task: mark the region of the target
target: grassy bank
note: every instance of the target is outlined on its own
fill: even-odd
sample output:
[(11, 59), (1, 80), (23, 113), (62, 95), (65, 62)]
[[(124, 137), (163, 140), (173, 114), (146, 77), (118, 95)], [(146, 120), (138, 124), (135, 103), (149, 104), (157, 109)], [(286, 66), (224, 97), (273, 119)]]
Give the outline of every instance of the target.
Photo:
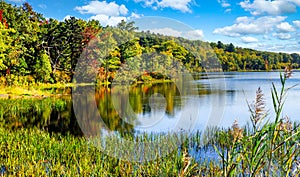
[[(39, 85), (23, 86), (0, 86), (0, 98), (38, 98), (43, 97), (60, 96), (54, 92), (56, 91), (54, 90), (63, 90), (70, 87), (74, 86), (74, 84), (37, 84)], [(67, 92), (63, 93), (60, 94), (70, 94)]]
[[(0, 86), (0, 98), (32, 98), (51, 97), (55, 97), (63, 95), (67, 95), (71, 94), (71, 93), (70, 89), (69, 92), (67, 89), (72, 87), (81, 86), (94, 85), (90, 83), (74, 84), (76, 83), (60, 83), (52, 84), (41, 83), (37, 84), (29, 85), (24, 85), (4, 86)], [(142, 82), (144, 81), (139, 81), (133, 84), (133, 85), (146, 83), (147, 84), (168, 83), (174, 82), (171, 80), (150, 80), (152, 81)], [(96, 84), (96, 87), (110, 85), (113, 83), (103, 83), (105, 82)], [(58, 89), (61, 93), (56, 92)]]

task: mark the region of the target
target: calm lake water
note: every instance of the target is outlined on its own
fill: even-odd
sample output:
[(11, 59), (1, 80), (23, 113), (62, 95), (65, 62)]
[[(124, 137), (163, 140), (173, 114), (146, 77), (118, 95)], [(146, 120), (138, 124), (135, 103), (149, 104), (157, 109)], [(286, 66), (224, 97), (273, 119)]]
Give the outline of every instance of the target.
[[(280, 72), (229, 72), (227, 73), (217, 73), (199, 74), (195, 75), (194, 84), (198, 87), (198, 92), (193, 92), (193, 95), (184, 95), (183, 97), (173, 84), (155, 84), (146, 89), (148, 91), (143, 93), (141, 106), (138, 107), (142, 110), (136, 112), (139, 120), (143, 122), (146, 118), (154, 121), (148, 126), (135, 126), (135, 129), (143, 131), (162, 131), (173, 130), (179, 124), (186, 122), (190, 122), (195, 123), (194, 130), (201, 130), (207, 126), (230, 127), (236, 119), (240, 125), (246, 125), (250, 120), (250, 114), (247, 102), (251, 104), (255, 101), (256, 91), (259, 87), (263, 90), (266, 106), (266, 110), (270, 119), (274, 118), (274, 113), (271, 95), (271, 91), (272, 83), (274, 83), (278, 90), (281, 89), (280, 76)], [(291, 78), (286, 81), (286, 88), (294, 87), (287, 92), (286, 99), (282, 115), (283, 117), (288, 116), (292, 121), (300, 121), (300, 84), (300, 72), (294, 72)], [(155, 98), (158, 91), (166, 99), (161, 101), (159, 96), (155, 101), (151, 104), (151, 93)], [(131, 95), (130, 98), (135, 99), (138, 95)], [(153, 109), (146, 109), (150, 106)], [(190, 112), (192, 116), (186, 113)]]
[[(229, 72), (220, 77), (218, 74), (213, 74), (209, 76), (210, 80), (198, 80), (197, 83), (207, 84), (206, 88), (210, 88), (214, 91), (216, 83), (221, 82), (225, 82), (224, 92), (218, 92), (215, 94), (210, 94), (206, 96), (212, 99), (215, 97), (222, 97), (224, 102), (223, 113), (222, 118), (218, 125), (226, 127), (231, 125), (236, 119), (241, 125), (245, 125), (249, 120), (250, 114), (247, 102), (251, 104), (255, 101), (256, 91), (259, 87), (263, 90), (266, 106), (266, 110), (268, 111), (270, 120), (274, 117), (274, 113), (271, 94), (272, 83), (274, 83), (278, 91), (281, 89), (280, 74), (279, 72)], [(287, 93), (283, 111), (282, 116), (288, 116), (291, 120), (296, 121), (300, 121), (300, 84), (300, 72), (293, 72), (292, 76), (286, 82), (286, 88), (293, 87)], [(204, 105), (203, 113), (208, 106)]]
[[(250, 113), (248, 109), (247, 101), (251, 104), (255, 100), (256, 91), (260, 86), (265, 96), (266, 108), (269, 112), (269, 118), (275, 117), (271, 97), (271, 93), (272, 81), (279, 89), (281, 88), (280, 81), (279, 72), (229, 72), (222, 73), (194, 74), (194, 80), (190, 81), (192, 85), (185, 85), (180, 82), (174, 83), (140, 84), (128, 87), (127, 90), (117, 87), (109, 89), (102, 87), (96, 89), (85, 87), (76, 88), (73, 92), (73, 102), (71, 98), (57, 99), (41, 99), (25, 101), (10, 100), (1, 100), (0, 109), (0, 123), (13, 128), (20, 127), (32, 127), (36, 126), (49, 131), (60, 132), (64, 132), (69, 131), (74, 134), (78, 135), (82, 134), (81, 129), (88, 129), (90, 133), (99, 131), (101, 127), (122, 133), (147, 132), (157, 132), (176, 131), (183, 129), (202, 130), (208, 126), (230, 127), (236, 119), (240, 125), (244, 125), (249, 121)], [(292, 121), (300, 121), (300, 86), (296, 86), (288, 91), (283, 112), (283, 116), (288, 116)], [(300, 83), (300, 72), (294, 72), (291, 78), (287, 79), (287, 88), (296, 85)], [(95, 104), (97, 110), (89, 107), (89, 101)], [(86, 97), (87, 92), (92, 89), (91, 97)], [(95, 126), (100, 122), (102, 122), (101, 126)]]

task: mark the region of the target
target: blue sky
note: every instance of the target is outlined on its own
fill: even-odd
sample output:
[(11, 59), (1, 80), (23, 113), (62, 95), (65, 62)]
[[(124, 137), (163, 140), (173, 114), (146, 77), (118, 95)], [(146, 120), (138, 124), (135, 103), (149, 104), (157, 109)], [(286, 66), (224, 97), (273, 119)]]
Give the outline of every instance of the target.
[[(157, 26), (151, 31), (177, 36), (183, 35), (185, 37), (192, 34), (193, 39), (198, 38), (207, 41), (217, 42), (219, 40), (225, 43), (232, 43), (237, 46), (246, 47), (261, 50), (281, 52), (295, 52), (300, 53), (300, 0), (223, 0), (146, 0), (105, 0), (92, 1), (84, 0), (64, 0), (60, 1), (54, 0), (27, 0), (33, 6), (34, 10), (43, 14), (47, 18), (53, 18), (61, 20), (70, 16), (86, 19), (96, 19), (100, 21), (102, 25), (114, 25), (123, 19), (128, 21), (136, 19), (140, 19), (140, 21), (145, 21), (147, 16), (156, 16), (170, 18), (178, 21), (189, 26), (191, 30), (185, 34), (181, 31), (177, 31), (173, 25), (163, 27)], [(25, 0), (5, 0), (10, 3), (22, 4)]]

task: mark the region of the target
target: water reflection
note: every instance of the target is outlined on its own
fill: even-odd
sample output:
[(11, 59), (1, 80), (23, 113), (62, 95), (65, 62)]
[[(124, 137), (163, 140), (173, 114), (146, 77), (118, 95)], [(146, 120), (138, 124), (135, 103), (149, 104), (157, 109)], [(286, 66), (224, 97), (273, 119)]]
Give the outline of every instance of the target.
[[(116, 87), (112, 89), (107, 87), (99, 87), (95, 89), (87, 87), (80, 87), (76, 88), (79, 95), (76, 101), (79, 106), (79, 110), (83, 110), (83, 108), (88, 106), (88, 111), (82, 112), (77, 112), (75, 116), (71, 95), (65, 96), (62, 98), (18, 99), (1, 99), (0, 104), (0, 124), (7, 128), (14, 129), (24, 127), (24, 128), (37, 127), (46, 130), (50, 132), (63, 133), (63, 134), (68, 132), (75, 135), (82, 135), (81, 127), (79, 127), (76, 116), (81, 117), (82, 125), (90, 129), (91, 135), (96, 135), (101, 128), (101, 122), (105, 124), (106, 128), (113, 131), (117, 131), (121, 134), (130, 133), (134, 133), (134, 125), (139, 125), (139, 122), (132, 123), (139, 118), (146, 118), (156, 111), (163, 111), (170, 118), (174, 117), (176, 113), (175, 109), (180, 109), (181, 104), (180, 93), (174, 83), (158, 83), (156, 84), (138, 84), (127, 88), (127, 92)], [(97, 110), (92, 110), (89, 104), (90, 101), (95, 101)], [(54, 92), (60, 94), (66, 94), (63, 90), (53, 89)], [(90, 93), (92, 96), (83, 96), (79, 94)], [(101, 120), (95, 118), (97, 113), (101, 116)], [(133, 112), (128, 111), (130, 106)], [(154, 97), (152, 95), (161, 95)], [(69, 88), (64, 90), (70, 91)], [(129, 104), (125, 103), (129, 100)], [(161, 98), (161, 101), (156, 99)]]
[[(280, 89), (279, 72), (269, 73), (225, 73), (226, 88), (217, 87), (223, 78), (220, 75), (211, 73), (208, 75), (202, 74), (196, 75), (197, 80), (192, 83), (196, 85), (196, 93), (188, 92), (184, 89), (179, 89), (175, 83), (163, 83), (141, 84), (132, 85), (127, 87), (120, 86), (111, 88), (100, 86), (95, 89), (94, 87), (86, 87), (68, 88), (64, 91), (57, 89), (53, 89), (54, 92), (61, 95), (72, 92), (76, 89), (76, 94), (72, 97), (70, 93), (66, 96), (57, 98), (5, 99), (0, 99), (0, 126), (12, 129), (37, 127), (52, 132), (62, 133), (63, 134), (68, 132), (77, 136), (82, 136), (82, 128), (89, 129), (90, 136), (98, 135), (100, 130), (104, 128), (124, 134), (133, 134), (149, 125), (156, 127), (148, 131), (164, 131), (178, 123), (178, 119), (184, 111), (196, 114), (192, 111), (199, 110), (199, 123), (195, 127), (201, 130), (208, 120), (216, 126), (222, 126), (226, 127), (231, 126), (236, 118), (242, 126), (250, 119), (246, 99), (250, 102), (255, 99), (255, 91), (259, 86), (264, 91), (267, 107), (270, 112), (270, 117), (272, 117), (272, 104), (270, 91), (271, 83), (273, 82)], [(288, 91), (288, 95), (283, 112), (284, 115), (288, 115), (292, 120), (299, 120), (299, 112), (298, 105), (300, 96), (299, 85)], [(300, 72), (295, 72), (292, 78), (287, 79), (287, 87), (300, 83)], [(219, 121), (221, 115), (216, 113), (222, 109), (224, 103), (225, 110), (221, 124)], [(210, 117), (217, 117), (216, 121), (210, 119)], [(181, 92), (187, 92), (183, 97)], [(76, 107), (71, 102), (77, 102)], [(186, 115), (186, 120), (190, 117)], [(91, 107), (92, 102), (95, 106)]]
[(10, 129), (27, 128), (37, 127), (44, 130), (51, 132), (60, 133), (64, 134), (70, 132), (78, 137), (83, 135), (77, 123), (76, 119), (72, 110), (72, 103), (71, 98), (69, 95), (68, 97), (56, 99), (57, 98), (40, 98), (18, 99), (0, 99), (0, 126)]

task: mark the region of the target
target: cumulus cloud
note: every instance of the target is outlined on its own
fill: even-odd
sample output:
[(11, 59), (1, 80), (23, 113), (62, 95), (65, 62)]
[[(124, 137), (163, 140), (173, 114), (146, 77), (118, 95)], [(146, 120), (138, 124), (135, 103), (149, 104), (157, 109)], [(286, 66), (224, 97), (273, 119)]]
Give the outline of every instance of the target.
[(238, 17), (236, 20), (235, 24), (221, 28), (218, 28), (213, 31), (214, 34), (219, 34), (233, 37), (237, 37), (242, 35), (253, 34), (265, 34), (269, 32), (273, 31), (274, 27), (278, 24), (286, 19), (286, 17), (280, 16), (274, 16), (276, 17), (268, 16), (263, 16), (265, 17), (256, 18), (258, 19), (251, 17)]
[(123, 4), (120, 5), (115, 2), (97, 1), (90, 1), (88, 5), (75, 7), (75, 10), (79, 11), (82, 14), (92, 14), (92, 16), (88, 19), (92, 19), (97, 20), (104, 26), (115, 26), (123, 20), (125, 21), (136, 18), (139, 18), (143, 15), (135, 13), (132, 12), (129, 16), (128, 12), (129, 12), (125, 5)]
[(182, 12), (191, 12), (190, 5), (190, 3), (193, 1), (191, 0), (133, 0), (136, 2), (143, 2), (145, 6), (151, 7), (155, 9), (160, 8), (170, 8), (181, 11)]
[(276, 26), (279, 31), (279, 32), (284, 33), (291, 32), (295, 31), (295, 28), (287, 22), (283, 22), (277, 25)]
[(127, 21), (127, 18), (125, 17), (120, 16), (116, 17), (114, 16), (110, 16), (99, 14), (100, 15), (96, 15), (89, 18), (92, 19), (97, 20), (99, 21), (101, 25), (105, 26), (109, 25), (107, 26), (115, 26), (122, 21), (122, 20)]
[(123, 20), (126, 21), (134, 19), (141, 18), (143, 15), (142, 14), (132, 13), (131, 14), (129, 17), (121, 16), (109, 16), (101, 14), (92, 16), (92, 17), (89, 18), (92, 19), (97, 20), (99, 21), (101, 25), (105, 26), (109, 25), (107, 26), (115, 26)]
[(253, 17), (241, 16), (242, 17), (237, 17), (235, 21), (237, 22), (235, 23), (249, 23), (249, 22), (254, 20), (254, 18)]
[(276, 37), (281, 40), (287, 40), (291, 38), (291, 35), (288, 33), (275, 33), (271, 34), (275, 37)]
[(294, 22), (293, 20), (293, 24), (294, 24), (296, 28), (300, 28), (300, 21), (299, 20), (295, 20)]
[(246, 10), (246, 11), (250, 11), (252, 15), (259, 15), (263, 14), (278, 15), (283, 14), (292, 13), (296, 12), (296, 7), (299, 6), (300, 6), (300, 1), (298, 0), (272, 0), (274, 1), (266, 0), (254, 0), (252, 3), (248, 0), (243, 0), (245, 1), (240, 2), (240, 6)]
[(183, 32), (183, 37), (184, 37), (191, 40), (199, 40), (203, 39), (204, 35), (203, 31), (201, 30), (195, 30), (191, 31), (188, 31), (184, 33)]
[(247, 36), (243, 36), (245, 37), (241, 37), (241, 41), (244, 43), (254, 43), (258, 42), (258, 39), (257, 39), (253, 37)]
[(170, 28), (157, 28), (153, 29), (149, 29), (149, 31), (157, 34), (161, 34), (163, 35), (177, 37), (181, 37), (192, 40), (199, 40), (203, 39), (204, 35), (202, 30), (197, 29), (197, 30), (184, 31), (180, 31)]
[(92, 1), (87, 5), (83, 6), (79, 6), (75, 7), (75, 10), (79, 11), (82, 14), (87, 14), (102, 15), (113, 16), (126, 15), (128, 12), (128, 10), (125, 5), (119, 5), (114, 2), (107, 3), (106, 1)]
[(131, 16), (127, 17), (123, 16), (114, 16), (100, 15), (102, 14), (98, 15), (96, 15), (89, 18), (92, 19), (97, 20), (99, 21), (101, 25), (105, 26), (109, 25), (107, 26), (118, 26), (116, 25), (122, 21), (122, 20), (126, 21), (134, 19), (140, 18), (143, 16), (139, 14), (132, 13)]

